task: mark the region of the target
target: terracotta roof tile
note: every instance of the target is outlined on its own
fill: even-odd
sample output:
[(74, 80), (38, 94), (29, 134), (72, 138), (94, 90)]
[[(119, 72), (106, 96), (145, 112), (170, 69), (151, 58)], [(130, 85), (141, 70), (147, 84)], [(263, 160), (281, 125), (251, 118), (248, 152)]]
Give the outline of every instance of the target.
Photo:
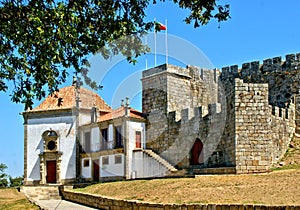
[[(125, 108), (123, 107), (121, 107), (117, 109), (112, 111), (112, 112), (102, 115), (101, 114), (98, 118), (98, 122), (102, 122), (108, 120), (115, 119), (120, 117), (125, 116)], [(142, 114), (142, 113), (132, 108), (128, 108), (130, 109), (130, 114), (129, 116), (133, 118), (140, 119), (145, 119)]]
[[(64, 109), (71, 108), (76, 106), (75, 90), (75, 86), (69, 86), (63, 88), (49, 96), (37, 107), (30, 111), (40, 111), (51, 110)], [(105, 103), (105, 102), (98, 94), (91, 91), (87, 89), (80, 87), (79, 92), (80, 90), (80, 108), (85, 108), (89, 109), (93, 107), (94, 106), (98, 107), (100, 111), (104, 111), (109, 112), (112, 110), (110, 106)]]

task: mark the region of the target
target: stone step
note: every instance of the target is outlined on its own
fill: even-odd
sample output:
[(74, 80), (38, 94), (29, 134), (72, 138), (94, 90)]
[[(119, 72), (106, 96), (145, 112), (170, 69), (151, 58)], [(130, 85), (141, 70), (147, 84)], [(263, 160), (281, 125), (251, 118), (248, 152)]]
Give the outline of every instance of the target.
[(219, 167), (217, 168), (205, 168), (193, 169), (193, 174), (197, 175), (210, 174), (236, 174), (236, 170), (235, 167)]
[(161, 157), (157, 154), (155, 153), (151, 150), (146, 149), (148, 150), (143, 150), (143, 152), (150, 156), (152, 158), (159, 162), (161, 164), (165, 166), (169, 171), (173, 172), (177, 171), (177, 169)]
[(37, 200), (54, 200), (61, 199), (61, 197), (59, 191), (59, 186), (22, 186), (21, 188), (21, 192), (22, 192), (29, 198)]

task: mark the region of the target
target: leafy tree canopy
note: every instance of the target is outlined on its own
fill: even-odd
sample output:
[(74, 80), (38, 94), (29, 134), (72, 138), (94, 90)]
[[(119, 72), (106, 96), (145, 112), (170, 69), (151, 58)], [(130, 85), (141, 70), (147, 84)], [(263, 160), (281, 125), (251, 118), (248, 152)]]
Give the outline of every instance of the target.
[[(48, 0), (0, 0), (0, 91), (7, 91), (9, 82), (13, 82), (12, 101), (24, 103), (26, 108), (31, 108), (33, 99), (41, 100), (46, 95), (47, 91), (54, 92), (59, 85), (65, 82), (71, 68), (83, 76), (85, 82), (93, 88), (97, 87), (96, 83), (90, 80), (87, 76), (88, 68), (87, 57), (92, 54), (100, 52), (107, 59), (110, 55), (121, 54), (126, 56), (129, 62), (135, 62), (135, 58), (146, 51), (147, 47), (142, 45), (138, 34), (153, 30), (154, 23), (145, 21), (145, 9), (151, 4), (155, 4), (157, 0)], [(188, 24), (193, 23), (195, 28), (206, 24), (212, 19), (223, 22), (229, 18), (229, 5), (217, 5), (215, 0), (172, 0), (179, 7), (191, 11), (185, 19)], [(127, 36), (128, 34), (132, 38), (121, 38)]]
[(10, 187), (17, 187), (23, 185), (23, 178), (24, 180), (23, 176), (13, 177), (9, 176)]
[(7, 187), (8, 185), (8, 179), (7, 179), (8, 177), (6, 173), (5, 172), (6, 168), (7, 170), (7, 166), (5, 164), (1, 163), (0, 164), (0, 188)]

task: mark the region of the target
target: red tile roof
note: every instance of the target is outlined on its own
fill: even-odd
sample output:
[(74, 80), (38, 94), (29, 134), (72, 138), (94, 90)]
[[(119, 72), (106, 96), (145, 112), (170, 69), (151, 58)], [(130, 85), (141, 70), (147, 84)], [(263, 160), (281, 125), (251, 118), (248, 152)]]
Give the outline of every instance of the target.
[[(112, 112), (104, 114), (105, 115), (100, 115), (98, 118), (98, 122), (101, 122), (109, 120), (114, 119), (125, 116), (125, 107), (121, 106), (123, 107), (121, 107), (117, 109), (112, 111)], [(129, 117), (137, 119), (145, 119), (142, 114), (142, 113), (132, 108), (129, 108), (130, 112)]]
[[(30, 111), (39, 111), (54, 110), (71, 108), (76, 106), (75, 87), (76, 86), (69, 86), (63, 88), (49, 96), (37, 107)], [(91, 91), (87, 89), (81, 87), (79, 88), (80, 96), (80, 108), (85, 108), (90, 109), (94, 106), (98, 107), (100, 111), (108, 112), (112, 111), (111, 107), (105, 103), (105, 102), (98, 94)]]

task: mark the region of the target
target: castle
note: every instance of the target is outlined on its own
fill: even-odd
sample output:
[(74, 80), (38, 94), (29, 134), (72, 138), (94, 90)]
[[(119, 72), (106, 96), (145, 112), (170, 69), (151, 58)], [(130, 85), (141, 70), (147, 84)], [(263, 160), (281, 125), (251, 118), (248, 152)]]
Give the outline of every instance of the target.
[(187, 173), (253, 173), (266, 172), (283, 157), (293, 137), (300, 134), (300, 99), (299, 95), (300, 63), (300, 54), (290, 54), (283, 62), (280, 57), (264, 60), (262, 64), (258, 62), (244, 63), (241, 68), (234, 66), (210, 70), (192, 66), (184, 68), (166, 64), (142, 71), (142, 112), (132, 109), (127, 99), (116, 111), (107, 105), (99, 95), (76, 85), (63, 88), (58, 92), (47, 97), (41, 105), (23, 113), (24, 121), (24, 185), (54, 184), (70, 184), (82, 181), (96, 181), (169, 176), (183, 170)]

